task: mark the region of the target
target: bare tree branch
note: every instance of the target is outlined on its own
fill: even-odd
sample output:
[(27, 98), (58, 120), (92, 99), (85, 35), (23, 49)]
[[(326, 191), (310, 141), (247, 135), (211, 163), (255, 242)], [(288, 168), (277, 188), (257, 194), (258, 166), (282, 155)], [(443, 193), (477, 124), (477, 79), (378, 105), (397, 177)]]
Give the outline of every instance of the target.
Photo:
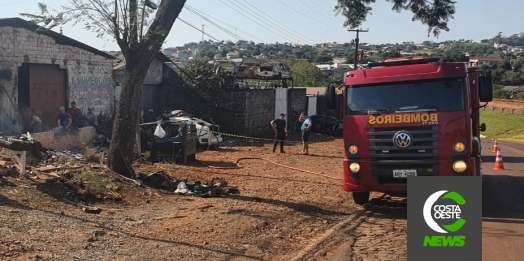
[(129, 19), (130, 23), (129, 34), (129, 40), (130, 48), (133, 50), (137, 48), (138, 48), (138, 27), (139, 29), (138, 22), (138, 7), (137, 0), (129, 0)]
[(158, 10), (145, 36), (145, 40), (143, 44), (146, 48), (152, 48), (158, 51), (163, 43), (164, 40), (170, 31), (175, 21), (182, 9), (186, 1), (187, 0), (181, 0), (177, 1), (171, 0), (162, 0), (159, 5)]

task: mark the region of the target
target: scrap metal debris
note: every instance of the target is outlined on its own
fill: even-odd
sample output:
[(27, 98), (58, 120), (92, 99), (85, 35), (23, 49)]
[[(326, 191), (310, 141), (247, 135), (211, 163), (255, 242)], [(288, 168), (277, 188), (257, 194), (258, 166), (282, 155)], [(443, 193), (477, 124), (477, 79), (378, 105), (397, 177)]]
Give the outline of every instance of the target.
[(222, 178), (213, 178), (210, 182), (190, 181), (185, 180), (175, 181), (163, 171), (159, 171), (146, 175), (141, 174), (139, 179), (145, 184), (149, 186), (169, 190), (182, 195), (192, 195), (206, 198), (215, 197), (225, 197), (234, 194), (239, 194), (239, 189), (232, 187), (228, 187), (228, 184), (226, 180)]

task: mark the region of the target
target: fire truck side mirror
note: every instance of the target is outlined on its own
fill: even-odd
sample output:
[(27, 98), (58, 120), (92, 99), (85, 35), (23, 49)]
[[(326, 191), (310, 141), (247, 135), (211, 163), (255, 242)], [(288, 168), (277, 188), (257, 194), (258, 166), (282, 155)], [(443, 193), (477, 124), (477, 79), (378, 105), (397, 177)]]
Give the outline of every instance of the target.
[(484, 76), (484, 75), (479, 77), (479, 98), (480, 102), (491, 102), (493, 98), (493, 84), (492, 77), (490, 76)]
[(483, 123), (479, 126), (479, 131), (482, 132), (486, 131), (486, 125), (487, 124)]
[(327, 86), (325, 92), (325, 98), (326, 106), (328, 109), (329, 110), (334, 110), (336, 106), (336, 91), (335, 87), (331, 86)]

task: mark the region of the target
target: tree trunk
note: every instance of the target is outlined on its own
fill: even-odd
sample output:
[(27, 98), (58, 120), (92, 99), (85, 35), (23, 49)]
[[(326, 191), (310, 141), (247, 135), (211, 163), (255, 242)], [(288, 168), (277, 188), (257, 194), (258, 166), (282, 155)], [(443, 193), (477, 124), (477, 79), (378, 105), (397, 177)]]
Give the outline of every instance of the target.
[(126, 63), (126, 70), (121, 94), (115, 116), (112, 133), (112, 137), (108, 153), (108, 165), (110, 169), (124, 176), (131, 178), (135, 178), (135, 173), (132, 166), (135, 153), (135, 147), (137, 131), (137, 123), (140, 119), (138, 117), (140, 109), (142, 86), (148, 71), (149, 63)]
[(147, 33), (143, 38), (138, 41), (137, 32), (137, 1), (130, 1), (130, 21), (131, 27), (129, 32), (129, 39), (125, 33), (123, 39), (118, 32), (115, 35), (126, 61), (125, 72), (122, 90), (116, 111), (115, 116), (112, 133), (112, 137), (108, 153), (108, 167), (115, 172), (127, 177), (135, 178), (135, 173), (132, 164), (135, 153), (135, 145), (137, 141), (137, 125), (140, 121), (139, 117), (142, 89), (142, 85), (144, 81), (151, 63), (171, 29), (175, 21), (187, 0), (161, 0), (155, 17), (151, 23)]

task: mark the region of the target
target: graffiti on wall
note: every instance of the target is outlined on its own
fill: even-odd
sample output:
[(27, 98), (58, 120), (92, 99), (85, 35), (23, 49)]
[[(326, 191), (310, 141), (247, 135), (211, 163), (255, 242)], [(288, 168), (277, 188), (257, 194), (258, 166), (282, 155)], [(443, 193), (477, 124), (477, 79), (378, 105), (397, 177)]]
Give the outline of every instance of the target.
[(108, 113), (107, 109), (110, 108), (113, 101), (113, 94), (114, 90), (112, 76), (111, 67), (107, 65), (89, 65), (81, 64), (74, 67), (70, 67), (69, 78), (69, 89), (70, 91), (69, 96), (71, 101), (76, 101), (78, 107), (85, 109), (88, 107), (93, 107), (97, 113), (100, 112)]

